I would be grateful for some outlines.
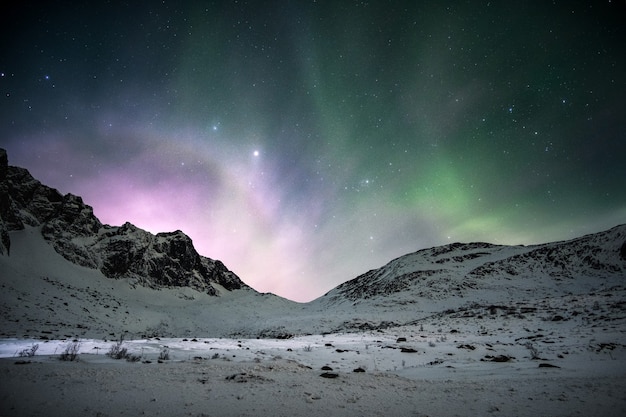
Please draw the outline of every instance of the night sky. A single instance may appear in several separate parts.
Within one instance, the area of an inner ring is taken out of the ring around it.
[[[179,229],[188,234],[201,254],[222,261],[253,288],[303,302],[319,296],[340,283],[409,252],[446,243],[480,241],[504,244],[530,244],[571,238],[606,229],[626,221],[626,7],[623,1],[463,1],[441,2],[399,1],[190,1],[145,2],[48,2],[42,5],[4,7],[1,18],[0,79],[0,147],[7,148],[10,164],[25,167],[38,179],[63,193],[79,194],[105,224],[120,225],[127,221],[154,233]]]

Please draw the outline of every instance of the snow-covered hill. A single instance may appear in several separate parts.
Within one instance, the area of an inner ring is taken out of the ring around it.
[[[626,314],[626,225],[568,241],[529,246],[504,246],[485,243],[457,243],[423,250],[397,258],[386,265],[344,283],[310,303],[300,304],[269,294],[260,294],[247,286],[220,262],[198,255],[189,237],[179,231],[154,235],[127,223],[121,226],[102,225],[80,198],[69,194],[65,196],[35,180],[24,168],[8,167],[6,153],[0,152],[0,253],[0,309],[3,319],[0,337],[37,338],[91,337],[102,338],[126,332],[135,337],[151,336],[170,337],[276,337],[396,328],[464,319],[467,326],[480,326],[484,317],[523,320],[584,320],[588,324],[610,320],[622,327]]]
[[[616,304],[618,310],[624,308],[623,300],[626,295],[626,225],[620,225],[609,230],[567,241],[528,246],[504,246],[485,243],[457,243],[423,250],[397,258],[381,268],[373,270],[340,285],[313,302],[328,309],[350,308],[362,319],[343,322],[345,328],[375,328],[408,324],[432,315],[448,313],[453,314],[480,315],[498,308],[513,314],[525,311],[537,311],[549,301],[555,306],[572,307],[568,299],[575,297],[589,309],[598,301],[591,295],[603,294],[607,299],[622,300]]]
[[[530,246],[502,246],[485,243],[457,243],[423,250],[397,258],[381,268],[373,270],[340,285],[322,297],[330,304],[349,301],[359,304],[368,300],[376,302],[392,299],[405,302],[416,302],[420,300],[446,300],[447,304],[452,300],[464,299],[477,293],[498,292],[503,296],[514,291],[536,293],[566,293],[613,285],[623,285],[626,274],[626,225],[621,225],[606,231],[567,241]]]
[[[72,263],[62,256],[41,236],[40,227],[26,226],[24,230],[11,232],[11,256],[0,256],[0,313],[3,319],[0,328],[0,337],[58,339],[79,337],[110,338],[125,333],[130,337],[173,336],[225,336],[245,331],[253,334],[261,330],[274,328],[271,315],[280,315],[296,303],[271,295],[263,295],[246,287],[230,291],[216,283],[211,284],[220,295],[216,296],[190,287],[178,286],[156,288],[139,285],[131,278],[110,279],[99,270]]]

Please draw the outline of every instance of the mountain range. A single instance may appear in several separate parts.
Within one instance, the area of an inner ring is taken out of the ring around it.
[[[298,334],[322,334],[332,332],[387,328],[414,324],[439,315],[458,317],[497,313],[518,314],[543,312],[543,319],[568,318],[581,309],[593,309],[599,298],[616,301],[606,307],[623,315],[626,273],[626,225],[567,241],[528,246],[508,246],[485,243],[457,243],[421,250],[398,258],[379,268],[347,281],[310,303],[296,303],[271,294],[262,294],[249,287],[220,261],[199,255],[189,237],[180,231],[152,234],[129,223],[119,226],[103,225],[79,196],[61,193],[39,182],[26,169],[8,165],[7,151],[0,150],[0,311],[4,319],[0,337],[101,337],[126,332],[139,336],[246,336],[286,338]]]

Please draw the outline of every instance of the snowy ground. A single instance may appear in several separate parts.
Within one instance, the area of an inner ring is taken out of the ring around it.
[[[621,275],[556,279],[540,271],[526,280],[480,281],[481,288],[454,295],[445,279],[423,284],[424,297],[406,291],[360,301],[314,302],[306,305],[251,291],[225,292],[217,298],[188,289],[154,290],[130,285],[126,280],[109,280],[99,272],[68,263],[43,240],[37,228],[12,233],[11,257],[0,256],[0,417],[19,416],[290,416],[554,416],[626,416],[626,289]],[[114,360],[106,355],[121,333],[126,336],[122,346],[139,361]],[[58,358],[75,339],[79,345],[78,361],[62,361]],[[38,347],[33,357],[19,357],[34,346]],[[166,348],[170,359],[158,361]]]
[[[157,339],[124,341],[122,346],[141,358],[137,363],[112,359],[105,354],[115,342],[89,339],[80,340],[79,361],[63,362],[57,358],[73,341],[7,339],[0,341],[0,370],[3,382],[0,392],[0,416],[46,415],[164,415],[216,416],[233,415],[324,415],[446,416],[485,415],[552,416],[591,415],[626,416],[626,349],[624,345],[601,341],[592,337],[537,337],[540,333],[528,330],[524,338],[486,328],[429,329],[421,325],[381,331],[296,337],[285,340],[259,339]],[[39,346],[34,358],[20,357],[18,353],[35,345]],[[169,360],[157,360],[166,347],[169,351]],[[323,372],[336,378],[323,378]]]

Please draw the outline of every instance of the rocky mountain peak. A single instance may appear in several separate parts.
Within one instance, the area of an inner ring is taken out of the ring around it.
[[[56,190],[42,184],[23,168],[9,166],[6,151],[0,149],[0,254],[10,254],[10,241],[8,232],[23,229],[27,226],[40,228],[43,236],[57,252],[70,261],[83,266],[100,270],[106,277],[118,279],[123,278],[138,284],[155,288],[164,287],[188,287],[217,296],[221,289],[230,290],[250,288],[220,262],[199,255],[189,237],[180,230],[154,235],[129,223],[116,227],[102,224],[94,214],[92,207],[84,203],[81,197],[71,194],[63,195]]]

